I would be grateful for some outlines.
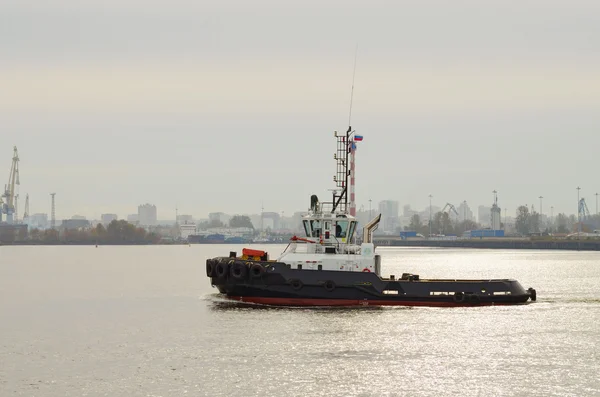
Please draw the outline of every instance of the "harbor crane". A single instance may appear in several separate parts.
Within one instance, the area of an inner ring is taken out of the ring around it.
[[[578,210],[581,222],[585,221],[590,219],[590,213],[584,198],[581,198],[579,202]]]
[[[446,204],[442,210],[441,212],[443,213],[446,212],[447,207],[448,209],[449,216],[451,210],[456,216],[458,220],[459,216],[459,214],[454,205],[450,203],[446,203]]]
[[[450,203],[446,203],[446,204],[441,211],[440,214],[447,214],[447,221],[445,221],[443,216],[440,220],[440,234],[444,235],[446,231],[446,228],[452,226],[449,224],[453,222],[451,218],[451,212],[455,214],[456,215],[456,219],[454,220],[458,220],[459,216],[458,212],[455,207],[455,206]],[[451,222],[449,223],[446,222]]]
[[[6,214],[6,221],[9,225],[14,223],[15,204],[15,196],[17,195],[15,186],[20,186],[18,165],[19,161],[17,146],[14,147],[12,162],[8,182],[5,186],[4,192],[2,196],[3,200],[0,211],[0,222],[2,218],[2,214]]]
[[[594,228],[593,221],[585,200],[584,198],[580,198],[578,205],[578,217],[577,230],[580,232],[586,232]]]

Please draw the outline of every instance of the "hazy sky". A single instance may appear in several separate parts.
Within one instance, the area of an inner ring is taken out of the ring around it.
[[[595,213],[595,193],[600,191],[599,165],[600,137],[600,0],[406,1],[241,1],[63,0],[45,1],[3,0],[0,6],[0,182],[6,183],[14,144],[18,146],[21,162],[21,197],[30,194],[31,212],[50,212],[50,192],[56,192],[58,219],[78,214],[94,217],[109,211],[124,217],[146,201],[157,205],[160,218],[173,218],[176,205],[180,212],[203,216],[213,211],[258,213],[263,202],[265,210],[290,212],[307,209],[311,193],[328,199],[335,167],[333,131],[347,129],[354,56],[359,45],[351,126],[364,136],[357,158],[357,207],[389,198],[424,208],[431,193],[435,206],[467,200],[470,205],[491,204],[494,189],[498,190],[500,206],[513,213],[518,204],[536,204],[543,194],[545,210],[576,212],[577,186]]]

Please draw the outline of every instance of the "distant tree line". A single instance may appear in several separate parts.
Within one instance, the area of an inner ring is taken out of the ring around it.
[[[462,235],[465,231],[474,230],[480,228],[479,224],[471,220],[457,221],[451,219],[448,212],[438,212],[431,218],[431,234],[454,235]],[[421,218],[418,214],[414,214],[411,218],[408,226],[404,227],[404,230],[411,230],[426,236],[430,235],[430,230],[429,219],[421,220]]]
[[[561,212],[549,222],[542,224],[541,215],[535,211],[530,211],[527,206],[523,205],[518,207],[516,212],[515,227],[517,233],[525,236],[537,233],[555,233],[566,234],[577,230],[578,219],[576,215],[567,215]],[[438,212],[431,218],[431,234],[454,235],[461,235],[466,231],[480,229],[482,225],[470,220],[459,221],[451,219],[448,212]],[[428,237],[430,232],[429,219],[422,220],[418,213],[411,217],[409,225],[404,227],[404,230],[411,230]],[[591,232],[593,228],[600,228],[600,216],[596,215],[592,215],[582,223],[582,232]],[[501,223],[501,229],[505,225]]]
[[[517,232],[523,235],[528,235],[531,233],[538,233],[542,232],[540,223],[540,214],[534,211],[530,212],[528,207],[522,205],[517,208],[515,223],[515,228]]]
[[[147,231],[124,220],[114,220],[105,228],[102,224],[98,224],[95,228],[87,229],[65,229],[60,232],[52,229],[44,230],[34,229],[29,232],[28,241],[35,243],[54,243],[77,244],[151,244],[159,242],[161,238],[158,234]]]
[[[234,215],[229,221],[228,225],[225,225],[221,220],[215,219],[208,221],[203,222],[198,225],[200,230],[207,230],[213,228],[222,228],[226,227],[235,228],[247,228],[254,229],[254,227],[249,216],[245,215]]]
[[[523,235],[528,235],[534,233],[550,233],[567,234],[577,231],[579,221],[576,215],[568,215],[560,213],[542,225],[540,214],[535,211],[530,212],[528,207],[522,205],[517,208],[515,227],[517,232]],[[581,232],[592,232],[594,228],[600,228],[600,216],[596,215],[592,215],[588,219],[582,220]]]

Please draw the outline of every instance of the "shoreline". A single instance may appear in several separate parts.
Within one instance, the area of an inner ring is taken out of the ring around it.
[[[157,243],[149,242],[142,242],[138,243],[132,242],[99,243],[85,242],[36,242],[21,241],[17,242],[0,242],[0,247],[3,246],[136,246],[159,245],[187,245],[190,243],[184,242],[161,242]]]
[[[387,247],[425,247],[448,248],[487,249],[543,250],[591,251],[600,251],[600,239],[581,240],[549,239],[532,240],[528,239],[512,239],[508,238],[486,239],[442,240],[427,240],[423,239],[413,240],[404,240],[394,237],[377,237],[373,240],[376,246]],[[101,243],[85,242],[46,242],[21,241],[8,243],[0,241],[0,246],[107,246],[143,246],[156,245],[160,246],[167,245],[195,245],[244,246],[263,245],[286,244],[284,243],[224,243],[204,244],[183,242],[105,242]]]
[[[281,242],[271,243],[267,242],[255,243],[191,243],[183,241],[181,242],[138,242],[140,243],[132,242],[97,242],[99,243],[91,242],[45,242],[20,241],[16,242],[0,242],[0,247],[3,246],[137,246],[160,245],[209,245],[230,246],[228,245],[243,246],[282,245],[286,244],[285,242],[279,243]]]
[[[377,237],[373,240],[377,246],[392,247],[429,247],[452,248],[500,249],[537,250],[557,250],[580,251],[600,251],[600,239],[539,239],[513,239],[509,238],[479,239],[441,240],[404,240],[393,237]]]

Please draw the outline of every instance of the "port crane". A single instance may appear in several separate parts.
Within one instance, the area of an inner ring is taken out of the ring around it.
[[[584,198],[580,198],[578,210],[581,222],[585,220],[589,220],[590,216],[590,213]]]
[[[6,222],[10,224],[14,223],[15,203],[15,196],[17,195],[15,186],[20,186],[19,175],[19,169],[18,167],[19,159],[16,145],[14,148],[12,162],[8,182],[5,186],[4,192],[2,196],[5,201],[1,204],[0,215],[0,222],[2,219],[2,214],[6,214]]]
[[[455,206],[450,203],[446,203],[446,204],[443,208],[440,214],[447,214],[448,218],[447,218],[449,222],[452,222],[451,217],[451,212],[453,212],[456,216],[456,220],[458,220],[459,216],[458,212],[455,207]],[[440,219],[440,234],[445,234],[446,230],[446,226],[450,226],[451,225],[446,225],[446,220],[445,222],[442,217],[442,219]]]
[[[448,212],[450,216],[450,211],[451,211],[456,215],[457,219],[459,218],[459,214],[454,205],[450,203],[446,203],[441,212],[443,213],[447,211],[446,210],[448,207]]]
[[[590,213],[584,198],[580,198],[578,205],[578,218],[577,228],[578,232],[587,231],[594,228]]]

